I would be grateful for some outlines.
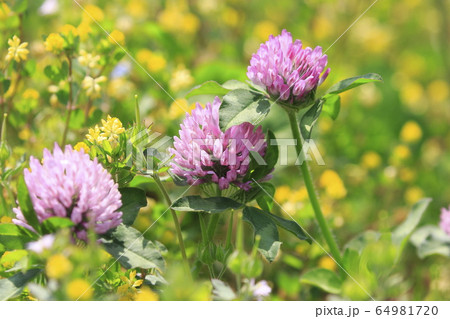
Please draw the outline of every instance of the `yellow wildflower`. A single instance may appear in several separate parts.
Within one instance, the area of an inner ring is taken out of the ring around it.
[[[66,24],[60,28],[60,32],[64,35],[67,36],[71,33],[75,36],[79,35],[78,34],[77,28],[75,26],[68,24]]]
[[[195,104],[189,105],[187,100],[183,98],[179,98],[174,100],[174,101],[170,106],[169,110],[169,114],[170,118],[177,118],[183,115],[187,112],[190,113],[190,112],[194,107],[195,109]]]
[[[400,93],[400,97],[403,103],[407,105],[414,105],[420,103],[423,97],[424,93],[423,87],[420,83],[412,81],[407,81],[401,86]]]
[[[397,158],[401,160],[404,160],[410,157],[411,156],[411,152],[409,148],[407,146],[403,145],[399,145],[395,147],[393,153],[394,158]]]
[[[27,49],[28,43],[26,42],[21,43],[20,38],[19,38],[15,35],[14,34],[13,38],[8,40],[8,46],[9,44],[8,52],[5,58],[5,60],[9,62],[10,61],[14,59],[16,62],[25,61],[27,58],[28,53],[29,55],[29,50]]]
[[[123,77],[119,77],[113,79],[109,81],[107,88],[107,92],[109,96],[113,97],[118,100],[123,100],[127,98],[128,97],[130,92],[135,91],[135,87],[133,82],[129,81],[127,78]]]
[[[269,37],[270,35],[274,35],[278,34],[278,28],[276,24],[271,21],[265,20],[267,21],[262,21],[257,24],[256,25],[254,29],[254,34],[259,41],[266,41]]]
[[[35,100],[39,99],[40,95],[38,91],[34,89],[30,88],[28,88],[22,93],[22,97],[25,99],[30,99]]]
[[[121,121],[118,118],[109,116],[108,114],[106,121],[102,119],[102,123],[103,125],[101,128],[102,131],[101,136],[104,138],[108,138],[109,141],[113,141],[118,139],[119,135],[125,132],[125,130],[122,125]]]
[[[84,150],[85,155],[86,154],[89,154],[90,150],[90,148],[83,142],[78,142],[74,147],[75,150],[78,151]]]
[[[373,169],[378,167],[379,166],[380,166],[382,160],[379,154],[373,151],[369,151],[365,153],[364,153],[362,157],[362,166],[368,169]]]
[[[90,26],[90,18],[89,20],[83,19],[81,23],[79,25],[76,30],[77,35],[79,36],[82,41],[85,41],[88,37],[92,30]]]
[[[72,270],[72,265],[70,261],[63,255],[61,254],[58,254],[51,256],[47,261],[45,269],[46,269],[46,273],[49,278],[60,279],[69,274]]]
[[[2,2],[1,4],[0,2],[0,20],[4,20],[11,16],[11,12],[12,12],[8,5],[6,3]]]
[[[2,216],[0,219],[0,223],[6,224],[7,223],[12,223],[12,218],[8,216]]]
[[[169,82],[170,89],[175,92],[179,91],[188,87],[192,85],[194,81],[194,79],[191,75],[190,70],[186,69],[184,65],[179,65],[173,74]]]
[[[414,187],[410,187],[405,191],[404,198],[408,205],[411,205],[415,203],[419,200],[423,198],[425,196],[423,190],[420,188],[416,186],[412,186]]]
[[[429,84],[427,88],[427,93],[428,95],[430,100],[434,103],[440,103],[444,101],[449,98],[450,92],[449,85],[450,84],[445,81],[441,80],[435,80]]]
[[[71,300],[89,300],[92,298],[93,294],[93,290],[90,285],[86,280],[82,279],[74,279],[67,285],[66,290],[67,297]]]
[[[64,39],[57,33],[50,33],[46,39],[45,42],[45,49],[50,52],[57,54],[61,52],[63,49],[64,43]]]
[[[290,195],[291,191],[290,187],[286,185],[282,185],[282,186],[277,187],[275,193],[274,198],[278,203],[282,203],[288,200]]]
[[[420,127],[416,122],[412,121],[407,121],[409,122],[405,123],[401,130],[400,135],[400,139],[404,142],[411,143],[416,142],[421,139],[422,135],[422,131]]]
[[[98,55],[96,55],[89,53],[86,51],[82,49],[80,50],[80,54],[78,58],[79,63],[83,66],[85,66],[92,69],[94,68],[98,68],[99,66],[98,62],[100,61],[101,57]]]
[[[411,182],[415,179],[416,175],[415,171],[412,170],[408,168],[401,168],[399,174],[400,180],[404,182]]]
[[[319,182],[320,186],[325,188],[326,193],[331,197],[335,199],[339,199],[345,197],[347,193],[346,189],[341,179],[337,173],[335,171],[328,169],[323,172],[319,180]]]
[[[231,27],[236,27],[239,23],[239,14],[236,10],[232,8],[226,7],[222,12],[222,19],[223,23],[224,23]]]
[[[165,68],[167,63],[165,59],[162,55],[163,54],[153,52],[147,49],[141,49],[143,50],[139,50],[136,56],[138,62],[145,65],[148,70],[153,73],[159,72]]]
[[[121,31],[117,30],[113,30],[110,34],[109,38],[108,39],[112,44],[116,44],[117,43],[121,45],[124,45],[125,43],[125,37],[123,33]]]
[[[98,7],[94,5],[90,4],[89,4],[84,7],[83,18],[85,20],[94,20],[97,22],[101,22],[104,18],[104,14],[102,10]]]
[[[334,31],[334,27],[330,19],[324,16],[319,16],[313,21],[312,30],[314,35],[318,40],[322,40],[327,38]]]
[[[296,191],[292,192],[293,191],[289,192],[289,201],[296,203],[296,202],[300,202],[308,198],[308,195],[306,187],[302,186],[301,188]]]
[[[105,139],[102,135],[101,131],[98,125],[97,125],[93,128],[89,128],[88,133],[86,136],[89,142],[93,143],[102,143]]]
[[[135,301],[158,301],[158,295],[149,288],[150,287],[145,286],[143,287],[142,287],[135,298]]]
[[[121,280],[125,283],[117,288],[117,293],[121,296],[119,300],[121,301],[125,301],[134,300],[137,293],[138,292],[136,288],[140,287],[143,284],[144,280],[140,279],[141,280],[136,280],[136,271],[131,271],[128,278],[124,276],[121,276]]]
[[[96,98],[101,96],[101,88],[100,83],[104,82],[108,79],[107,78],[106,76],[100,76],[96,78],[94,78],[90,76],[86,76],[83,80],[82,83],[82,87],[86,90],[86,94],[87,96],[92,98]]]
[[[328,256],[324,256],[319,259],[318,266],[321,268],[330,269],[328,270],[335,271],[336,269],[336,262],[331,258],[327,255]]]

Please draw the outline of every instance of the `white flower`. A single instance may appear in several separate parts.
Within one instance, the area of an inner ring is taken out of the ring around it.
[[[45,235],[38,240],[27,244],[27,249],[37,253],[39,254],[43,252],[44,250],[49,249],[53,246],[54,240],[55,239],[53,235],[49,234],[50,235]]]
[[[95,78],[90,77],[92,76],[87,76],[83,79],[82,84],[82,86],[85,91],[86,89],[86,93],[88,97],[94,98],[99,97],[101,94],[101,88],[100,83],[104,82],[107,80],[106,76],[102,76]]]

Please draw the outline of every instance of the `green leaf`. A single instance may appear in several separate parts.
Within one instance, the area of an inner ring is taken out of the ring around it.
[[[19,295],[27,283],[39,274],[41,270],[37,269],[33,269],[23,273],[18,273],[11,277],[10,278],[0,279],[0,300],[3,301],[10,299]]]
[[[225,88],[218,83],[214,81],[208,81],[204,83],[197,86],[196,86],[187,93],[185,97],[187,99],[194,96],[203,95],[222,96],[228,93],[231,90]]]
[[[250,86],[246,83],[237,80],[231,79],[233,80],[229,80],[224,83],[223,83],[222,87],[229,90],[244,89],[250,89]]]
[[[29,225],[39,232],[40,230],[40,225],[33,207],[25,181],[23,176],[20,176],[18,183],[18,200],[21,211],[26,220]]]
[[[118,210],[123,213],[122,218],[123,223],[128,226],[131,226],[134,222],[139,212],[140,208],[147,206],[147,201],[145,192],[139,188],[125,187],[123,188],[119,188],[119,192],[120,192],[122,196],[121,201],[122,199],[122,207]]]
[[[183,197],[175,201],[172,205],[172,209],[179,211],[196,212],[219,213],[225,211],[229,209],[238,209],[243,205],[229,198],[225,197],[218,197],[202,198],[198,195],[194,195],[190,196]]]
[[[24,12],[27,8],[28,4],[28,0],[17,0],[13,3],[15,4],[12,6],[13,11],[17,14]]]
[[[432,199],[430,198],[424,198],[415,203],[412,208],[408,215],[407,219],[392,232],[392,240],[394,244],[403,246],[406,242],[408,236],[412,233],[419,223],[425,211]]]
[[[100,240],[103,244],[107,252],[117,259],[121,265],[128,269],[136,268],[151,269],[156,269],[160,271],[163,271],[165,267],[165,262],[157,245],[143,237],[141,233],[134,228],[121,224],[117,228],[103,236]]]
[[[443,256],[450,257],[450,236],[445,233],[440,227],[433,225],[427,225],[420,228],[413,233],[410,238],[411,243],[416,247],[419,258],[424,258],[428,256],[437,254]]]
[[[234,292],[230,286],[226,283],[220,280],[216,279],[212,279],[211,281],[213,286],[213,290],[214,300],[227,301],[231,301],[237,298],[236,294]]]
[[[317,121],[317,120],[320,115],[323,106],[324,100],[320,99],[315,101],[315,102],[311,107],[303,116],[300,122],[300,128],[302,137],[306,140],[310,139],[312,132],[312,130]]]
[[[11,82],[11,80],[7,79],[2,79],[0,82],[0,93],[3,95],[7,92],[10,86]]]
[[[51,217],[43,221],[41,226],[44,234],[53,233],[60,229],[74,226],[74,224],[69,218],[57,217]]]
[[[259,244],[259,250],[262,255],[271,263],[276,257],[278,252],[281,245],[278,232],[276,225],[273,220],[262,211],[254,207],[246,206],[243,211],[243,220],[251,224],[253,227],[255,235],[259,235],[261,238]]]
[[[305,240],[311,244],[312,241],[310,237],[306,235],[306,234],[302,228],[300,227],[298,223],[292,220],[287,220],[273,214],[267,211],[263,212],[268,215],[278,226],[290,232],[295,235],[295,236],[301,240]]]
[[[339,114],[340,110],[340,96],[337,94],[334,94],[324,97],[324,101],[322,109],[323,112],[328,115],[334,120],[336,120]]]
[[[275,188],[272,184],[268,183],[258,183],[260,184],[254,187],[260,187],[264,189],[256,199],[257,202],[260,207],[263,211],[271,211],[273,206],[273,197],[275,193]]]
[[[378,81],[383,81],[382,77],[380,75],[373,73],[370,73],[350,78],[341,81],[333,85],[326,93],[326,95],[329,94],[338,94],[343,92],[354,88],[367,83]]]
[[[37,234],[21,226],[13,224],[0,224],[0,243],[8,250],[21,249],[25,247],[25,244],[38,238]]]
[[[224,130],[236,125],[246,122],[248,122],[255,125],[262,121],[269,113],[271,104],[269,100],[262,94],[246,89],[238,89],[229,92],[224,96],[219,112],[220,116],[219,120],[220,128]]]
[[[342,284],[342,280],[333,272],[327,269],[320,268],[316,268],[311,270],[307,272],[301,277],[300,281],[303,283],[309,284],[317,287],[327,292],[334,294],[338,294],[341,292]]]

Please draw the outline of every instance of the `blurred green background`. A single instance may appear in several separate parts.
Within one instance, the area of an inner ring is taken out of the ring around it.
[[[437,224],[441,208],[450,205],[450,154],[446,151],[450,146],[450,43],[449,0],[426,1],[414,0],[378,1],[343,35],[346,30],[373,2],[356,0],[259,1],[179,0],[170,1],[132,0],[78,1],[89,14],[72,1],[55,1],[59,7],[53,12],[43,12],[41,1],[30,1],[26,10],[19,14],[7,10],[13,1],[0,1],[0,52],[3,57],[8,49],[7,40],[15,34],[28,43],[30,52],[26,66],[31,74],[12,79],[13,98],[8,108],[8,142],[14,151],[9,164],[15,163],[23,154],[40,156],[44,147],[51,148],[55,141],[60,142],[66,112],[58,92],[67,90],[67,82],[54,83],[43,74],[47,65],[60,65],[60,59],[45,50],[44,40],[51,32],[61,32],[72,24],[81,38],[81,48],[103,59],[100,48],[108,45],[107,33],[117,29],[115,38],[128,53],[117,64],[106,65],[101,70],[108,80],[101,84],[101,97],[91,100],[81,91],[76,101],[76,106],[83,110],[87,103],[92,103],[89,121],[72,120],[68,141],[73,145],[83,140],[88,128],[108,114],[119,117],[125,126],[134,120],[134,94],[138,95],[146,123],[153,123],[154,130],[174,136],[185,113],[177,104],[189,109],[193,102],[183,99],[190,88],[210,79],[222,83],[230,79],[246,80],[246,70],[250,57],[269,36],[286,29],[308,46],[321,46],[326,52],[331,73],[319,90],[319,94],[341,79],[374,71],[384,77],[384,83],[366,85],[342,95],[340,116],[335,122],[323,114],[313,136],[325,162],[324,166],[310,163],[324,211],[341,245],[365,229],[390,229],[404,220],[412,204],[425,196],[433,199],[421,223]],[[274,283],[274,299],[318,299],[323,295],[320,291],[301,284],[298,279],[303,270],[317,265],[331,269],[337,268],[319,247],[297,242],[287,235],[278,262],[266,266],[264,278]],[[421,261],[409,246],[398,272],[402,278],[402,288],[395,292],[398,299],[446,299],[450,291],[450,271],[445,257],[430,257]],[[320,237],[303,183],[294,167],[280,167],[274,172],[275,197],[285,210],[301,221],[310,233]],[[149,233],[149,237],[157,239],[176,251],[176,241],[169,217],[165,215]],[[286,116],[274,109],[265,125],[273,129],[278,137],[289,136]],[[136,227],[145,230],[166,207],[153,201],[149,208],[140,214]],[[198,229],[192,218],[185,218],[182,224],[191,253],[195,252],[194,240]],[[75,82],[82,83],[82,73],[75,72]],[[156,192],[151,194],[157,202],[159,196]]]

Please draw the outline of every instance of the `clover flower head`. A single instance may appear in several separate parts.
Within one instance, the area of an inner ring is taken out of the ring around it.
[[[9,49],[8,47],[8,52],[5,58],[6,61],[9,62],[14,59],[16,62],[25,61],[27,58],[28,53],[29,55],[29,50],[27,49],[28,43],[26,42],[21,43],[21,40],[15,35],[10,39],[8,41]]]
[[[322,48],[319,46],[313,49],[308,47],[303,48],[300,39],[293,42],[292,35],[284,29],[281,34],[275,37],[271,35],[268,41],[262,44],[256,54],[253,54],[248,69],[247,75],[254,84],[265,87],[266,89],[273,97],[278,98],[283,102],[290,104],[299,104],[310,100],[310,94],[314,95],[316,89],[326,78],[330,72],[329,68],[325,70],[327,63],[327,56],[322,54]]]
[[[441,209],[440,222],[440,228],[446,233],[450,236],[450,206],[448,209],[444,208]]]
[[[40,223],[53,216],[70,218],[75,225],[73,229],[75,236],[82,240],[87,240],[87,232],[90,228],[98,234],[106,233],[110,229],[117,227],[122,222],[122,212],[118,211],[122,205],[120,192],[118,190],[118,186],[113,180],[110,174],[98,163],[96,159],[92,160],[82,151],[74,151],[70,145],[66,146],[64,151],[55,143],[53,153],[46,149],[44,150],[43,165],[37,158],[30,157],[30,169],[24,169],[24,177],[37,218]],[[32,229],[28,224],[20,208],[13,208],[17,218],[12,220],[16,224]]]
[[[87,76],[83,79],[82,83],[82,87],[86,90],[87,97],[95,98],[100,97],[101,93],[101,88],[100,83],[106,82],[107,78],[106,76],[100,76],[96,78],[90,77],[91,76]]]
[[[219,126],[219,109],[221,102],[217,96],[212,103],[206,103],[204,109],[199,103],[190,115],[188,112],[179,132],[180,137],[174,137],[174,147],[169,150],[174,157],[171,165],[172,173],[186,180],[188,184],[195,185],[206,183],[217,183],[220,189],[226,189],[233,184],[245,190],[250,188],[250,182],[245,180],[250,161],[250,151],[255,151],[264,157],[267,146],[261,127],[255,128],[251,123],[245,123],[232,127],[223,132]]]

